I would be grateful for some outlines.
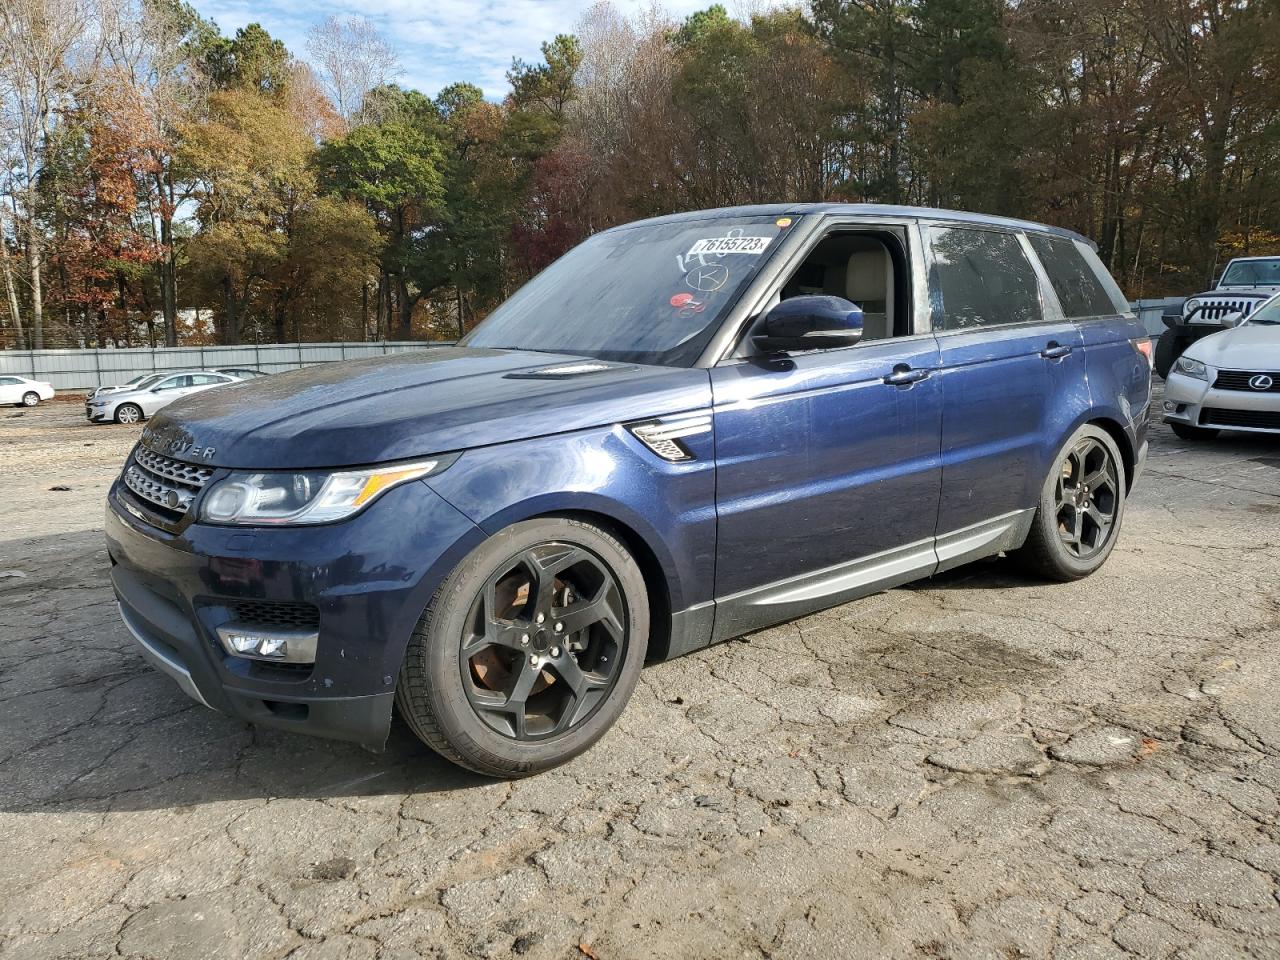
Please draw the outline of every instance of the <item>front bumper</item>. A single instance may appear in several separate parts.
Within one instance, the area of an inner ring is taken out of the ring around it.
[[[191,525],[175,535],[151,526],[127,510],[116,486],[108,496],[106,531],[112,581],[124,623],[146,659],[199,703],[248,722],[381,748],[388,732],[396,680],[410,634],[436,587],[458,561],[484,537],[481,531],[420,481],[394,489],[354,519],[326,526],[267,529]],[[318,611],[318,638],[315,665],[274,664],[229,655],[218,641],[217,628],[240,616],[236,611],[250,603],[305,605]]]
[[[1218,371],[1210,367],[1210,380],[1202,380],[1172,370],[1166,382],[1163,403],[1163,420],[1199,427],[1267,433],[1280,433],[1280,392],[1221,389],[1210,385],[1216,381]],[[1280,371],[1273,375],[1280,383]]]

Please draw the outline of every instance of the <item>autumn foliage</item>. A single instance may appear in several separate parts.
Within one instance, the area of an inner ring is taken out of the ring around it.
[[[471,327],[529,277],[592,232],[634,219],[680,210],[760,202],[837,200],[966,208],[1060,224],[1087,234],[1131,297],[1185,294],[1204,288],[1228,256],[1280,251],[1280,8],[1269,0],[814,0],[802,10],[778,7],[738,20],[717,4],[677,21],[655,10],[630,18],[605,1],[591,8],[573,30],[546,42],[536,63],[514,62],[499,96],[462,81],[430,94],[401,86],[394,45],[358,16],[317,24],[302,60],[255,23],[228,37],[181,0],[27,0],[0,5],[0,347],[454,338]]]

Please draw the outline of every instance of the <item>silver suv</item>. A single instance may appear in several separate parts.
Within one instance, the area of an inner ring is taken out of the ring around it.
[[[229,383],[238,382],[239,378],[219,373],[194,370],[156,375],[143,380],[131,388],[108,393],[98,392],[86,399],[86,418],[92,422],[136,423],[150,417],[173,401],[183,397]]]

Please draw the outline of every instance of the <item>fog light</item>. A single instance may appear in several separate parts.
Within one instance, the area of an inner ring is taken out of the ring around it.
[[[315,662],[315,658],[318,636],[317,632],[261,629],[234,622],[216,628],[219,639],[227,653],[237,657],[275,662],[310,664]]]
[[[1173,411],[1175,408],[1175,403],[1170,401],[1164,401],[1163,406],[1165,411]]]

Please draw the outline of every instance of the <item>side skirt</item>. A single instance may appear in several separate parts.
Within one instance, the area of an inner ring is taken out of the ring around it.
[[[716,599],[712,623],[708,604],[675,614],[669,656],[674,657],[728,639],[886,590],[1023,544],[1028,533],[1035,509],[1019,510],[932,538]]]

